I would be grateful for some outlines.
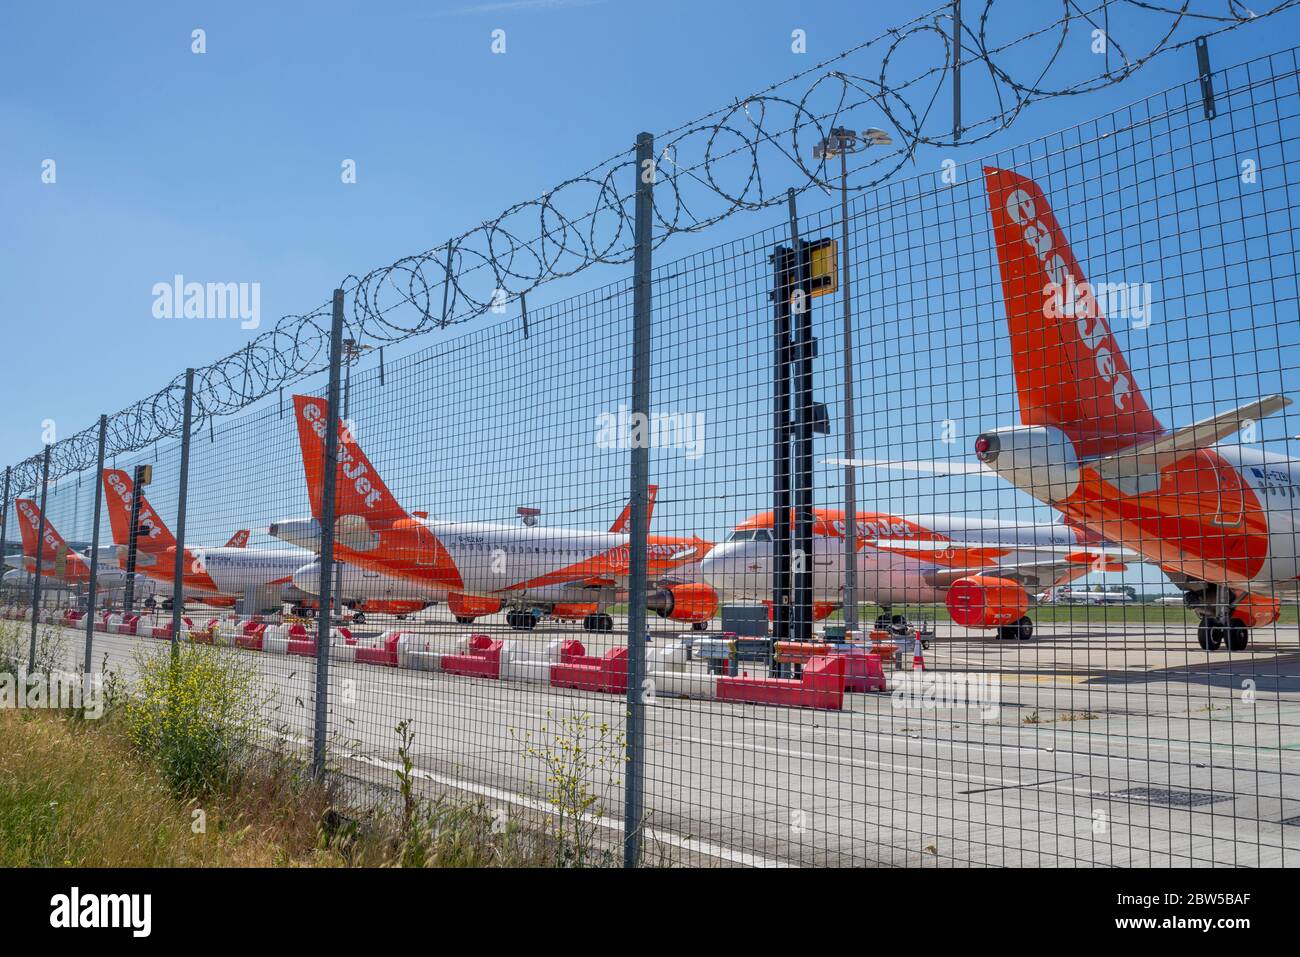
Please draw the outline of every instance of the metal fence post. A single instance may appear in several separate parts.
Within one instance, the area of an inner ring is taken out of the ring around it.
[[[125,581],[123,596],[123,617],[129,616],[133,613],[136,571],[138,555],[139,520],[141,507],[143,467],[138,465],[132,471],[132,490],[129,520]],[[173,602],[182,600],[182,596],[174,595]]]
[[[625,777],[624,867],[636,867],[640,861],[644,794],[644,699],[647,577],[649,438],[634,444],[631,450],[630,541],[630,567],[628,601],[628,670],[626,694],[627,718],[627,773]],[[655,170],[653,135],[642,132],[636,139],[636,195],[635,202],[632,388],[631,411],[634,421],[648,421],[651,389],[652,263],[652,225]]]
[[[186,557],[185,534],[190,447],[191,440],[194,369],[188,368],[185,376],[183,417],[179,482],[174,573],[170,646],[173,659],[179,654],[179,637],[182,614],[184,607],[184,566]],[[137,488],[135,502],[141,497]]]
[[[86,632],[83,672],[88,674],[91,669],[95,611],[97,595],[98,558],[100,538],[100,522],[102,506],[103,486],[102,476],[104,467],[107,424],[107,415],[100,415],[99,426],[97,468],[95,474],[95,498],[92,539],[90,559],[90,576],[87,595],[87,606],[85,618]]]
[[[312,768],[313,776],[320,776],[325,770],[328,693],[328,674],[330,646],[333,556],[339,428],[340,371],[342,348],[344,293],[342,289],[336,289],[333,294],[329,365],[328,404],[326,424],[321,512],[319,612],[316,648],[316,676]]]
[[[40,511],[36,541],[35,570],[33,585],[33,599],[28,668],[29,673],[35,670],[35,664],[41,595],[42,557],[45,532],[49,466],[52,448],[52,442],[45,446],[42,468]]]
[[[773,389],[773,533],[772,630],[773,642],[769,647],[768,664],[775,674],[781,670],[772,653],[776,641],[787,641],[790,637],[791,559],[792,537],[791,506],[791,321],[791,250],[778,245],[771,257],[773,268],[773,288],[771,294],[774,312]]]
[[[0,566],[3,562],[7,551],[7,517],[10,504],[9,499],[12,467],[6,467],[5,472],[3,496],[0,500]],[[4,573],[2,567],[0,567],[0,576]]]
[[[793,641],[811,642],[813,627],[813,561],[814,557],[813,466],[813,358],[815,350],[809,282],[809,253],[806,244],[799,240],[795,191],[791,189],[788,194],[792,256],[792,295],[794,414],[794,439],[792,457],[794,520],[792,581],[793,615]]]

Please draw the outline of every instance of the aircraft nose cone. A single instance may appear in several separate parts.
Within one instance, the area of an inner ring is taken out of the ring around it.
[[[316,595],[320,590],[320,562],[313,562],[300,568],[294,572],[291,579],[294,586],[307,594]]]
[[[748,567],[758,560],[751,555],[746,542],[717,544],[701,563],[701,576],[703,580],[721,594],[737,591],[751,581],[755,582],[762,577],[761,571],[753,571]]]
[[[728,543],[716,544],[709,553],[702,559],[700,564],[702,576],[708,581],[712,575],[718,574],[731,555],[732,546]]]

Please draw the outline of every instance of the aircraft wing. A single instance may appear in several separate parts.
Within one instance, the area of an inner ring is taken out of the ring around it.
[[[1038,588],[1065,584],[1092,572],[1125,570],[1126,563],[1143,560],[1139,554],[1127,549],[1097,549],[1075,546],[1041,545],[989,545],[981,543],[967,544],[949,541],[914,541],[877,539],[866,542],[868,546],[933,562],[938,567],[925,574],[926,581],[937,587],[945,587],[960,579],[974,575],[987,575],[1016,581],[1027,587]]]
[[[949,460],[891,460],[868,458],[828,458],[823,460],[823,464],[829,465],[902,472],[936,476],[947,475],[972,475],[998,479],[997,473],[980,462],[959,459]]]

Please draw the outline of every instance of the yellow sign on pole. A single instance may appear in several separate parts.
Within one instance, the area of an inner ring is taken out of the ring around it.
[[[838,246],[835,240],[828,238],[809,241],[810,265],[810,294],[814,297],[835,292],[838,287]]]

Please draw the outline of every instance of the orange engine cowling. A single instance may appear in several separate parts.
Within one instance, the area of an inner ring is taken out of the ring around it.
[[[690,583],[669,586],[647,596],[647,608],[662,617],[678,621],[698,622],[710,620],[718,609],[718,596],[710,585],[699,583]]]
[[[1276,599],[1250,594],[1246,594],[1239,599],[1232,611],[1231,617],[1248,628],[1263,627],[1274,623],[1280,618],[1280,602]]]
[[[499,599],[476,596],[469,596],[456,592],[449,592],[447,599],[447,604],[453,615],[458,618],[475,618],[496,613],[501,609],[501,603]]]
[[[589,615],[596,614],[599,607],[595,604],[578,603],[580,604],[557,604],[552,607],[550,613],[553,618],[565,620],[579,620],[584,619]]]
[[[954,622],[965,627],[976,628],[994,628],[1012,624],[1024,616],[1028,608],[1028,596],[1019,584],[1010,580],[987,576],[974,576],[957,580],[949,588],[944,602]]]
[[[359,609],[365,613],[380,614],[391,614],[398,615],[415,613],[426,607],[428,603],[424,601],[416,600],[388,599],[367,599],[359,605]]]

